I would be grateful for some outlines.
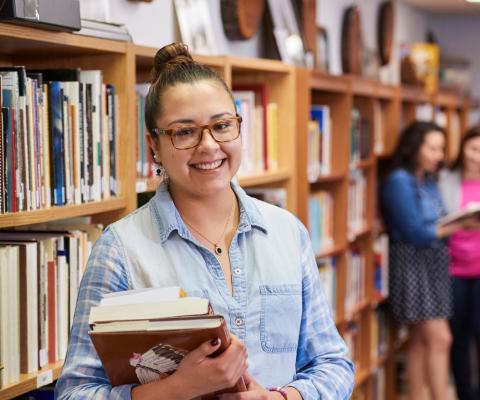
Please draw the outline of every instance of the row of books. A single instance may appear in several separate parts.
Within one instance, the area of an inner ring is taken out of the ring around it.
[[[361,349],[362,347],[360,342],[361,336],[360,338],[361,327],[360,322],[358,317],[356,317],[349,321],[346,327],[345,331],[342,336],[348,349],[349,357],[353,363],[356,371],[360,371],[362,366],[361,353]]]
[[[314,253],[317,254],[324,250],[333,246],[333,199],[331,193],[327,191],[319,191],[311,194],[309,198],[309,216],[308,227]]]
[[[275,102],[270,102],[268,96],[268,86],[263,84],[242,84],[244,85],[233,85],[233,94],[237,113],[242,116],[242,124],[241,128],[242,142],[242,163],[239,172],[239,176],[246,176],[267,171],[273,171],[277,169],[279,165],[278,142],[278,106]]]
[[[363,250],[357,246],[353,246],[347,251],[346,260],[346,272],[345,276],[346,282],[345,298],[344,303],[346,316],[350,315],[355,306],[365,299],[365,286],[366,264],[366,258]]]
[[[361,114],[360,110],[354,107],[351,112],[350,159],[351,165],[354,167],[360,160],[364,160],[369,158],[371,154],[372,142],[372,128],[370,119]]]
[[[336,257],[324,257],[317,260],[317,264],[323,289],[327,300],[331,306],[334,319],[336,314],[336,294],[337,280]]]
[[[366,193],[367,185],[364,173],[361,169],[355,169],[351,171],[348,189],[348,201],[347,220],[349,235],[353,235],[357,232],[365,228],[366,223],[367,191]]]
[[[91,225],[82,230],[78,229],[51,231],[0,231],[0,363],[3,367],[0,371],[0,387],[17,382],[20,378],[20,374],[32,373],[49,363],[64,359],[66,353],[70,328],[73,318],[79,285],[93,241],[101,232],[101,227]]]
[[[321,176],[328,175],[331,170],[331,147],[332,125],[329,105],[312,105],[310,111],[310,120],[308,123],[308,135],[307,174],[309,182],[315,182]]]
[[[382,299],[388,296],[389,292],[388,280],[389,272],[389,239],[387,234],[383,233],[376,237],[373,245],[374,261],[374,296],[378,299]]]
[[[33,210],[48,207],[52,205],[78,204],[91,201],[98,201],[117,194],[116,141],[117,132],[118,102],[114,85],[103,83],[102,72],[98,70],[81,71],[77,69],[27,70],[23,67],[0,67],[0,104],[1,108],[0,125],[0,213]]]
[[[145,101],[150,85],[151,84],[136,84],[136,102],[137,124],[137,139],[136,168],[137,178],[152,178],[155,174],[156,165],[154,162],[152,154],[146,140],[147,133],[148,134],[145,123]]]
[[[389,337],[389,324],[387,311],[384,307],[380,306],[374,310],[372,314],[370,332],[370,358],[373,364],[381,357],[388,353]]]
[[[372,388],[370,400],[384,400],[386,397],[386,367],[383,365],[373,372],[372,379],[372,383],[371,388]]]

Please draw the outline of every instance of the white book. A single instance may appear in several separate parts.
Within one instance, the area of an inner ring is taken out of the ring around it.
[[[64,249],[62,248],[57,249],[57,350],[57,359],[61,360],[65,358],[68,343],[69,323],[68,312],[69,314],[69,297],[68,290],[69,286],[68,266]],[[59,242],[64,241],[61,238]]]
[[[102,299],[100,303],[101,306],[136,304],[146,303],[154,301],[175,300],[182,297],[185,297],[185,292],[178,286],[170,286],[172,287],[149,288],[108,293]]]
[[[117,321],[154,320],[155,319],[169,318],[181,316],[198,315],[206,315],[210,312],[209,300],[196,297],[186,297],[175,300],[167,300],[147,303],[143,303],[141,307],[137,304],[118,305],[100,306],[92,307],[90,312],[89,323],[91,325],[98,323]]]
[[[91,84],[92,94],[92,104],[93,110],[92,115],[93,157],[93,180],[92,195],[90,200],[97,201],[101,201],[101,131],[102,127],[101,120],[101,98],[102,76],[102,72],[99,70],[82,70],[80,73],[80,81],[84,83]]]

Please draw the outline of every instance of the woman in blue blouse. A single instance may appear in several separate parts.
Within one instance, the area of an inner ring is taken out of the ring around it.
[[[82,399],[188,400],[232,386],[243,375],[247,385],[247,392],[221,395],[220,399],[307,400],[347,400],[350,396],[353,384],[353,368],[346,355],[346,347],[338,333],[320,283],[316,262],[306,230],[296,218],[286,211],[249,197],[241,188],[231,182],[239,168],[241,155],[240,118],[236,113],[232,94],[221,77],[212,70],[194,62],[184,44],[172,44],[160,49],[155,56],[154,78],[146,100],[146,123],[150,134],[149,143],[157,163],[167,176],[149,203],[108,227],[96,243],[82,280],[66,360],[56,390],[57,400]],[[223,315],[234,338],[227,350],[216,358],[207,357],[219,348],[219,341],[206,342],[183,359],[177,371],[168,377],[147,384],[111,386],[88,336],[88,317],[90,309],[108,292],[162,286],[181,286],[191,295],[207,297],[216,313]]]
[[[448,272],[449,258],[444,238],[460,228],[460,224],[452,224],[445,226],[437,226],[438,219],[446,213],[438,190],[435,176],[444,158],[445,132],[433,123],[425,122],[415,122],[403,130],[392,159],[391,171],[384,182],[381,197],[384,216],[390,237],[390,299],[395,320],[399,323],[407,324],[409,329],[409,340],[407,346],[407,373],[409,398],[415,400],[423,398],[424,385],[428,385],[432,398],[439,400],[447,399],[448,363],[451,336],[447,320],[452,311],[452,297]]]

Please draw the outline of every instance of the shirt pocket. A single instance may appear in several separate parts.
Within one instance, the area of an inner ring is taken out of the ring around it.
[[[262,349],[268,353],[283,353],[296,351],[298,344],[298,328],[301,315],[301,286],[298,284],[283,284],[279,285],[263,285],[259,286],[261,298],[260,335]]]

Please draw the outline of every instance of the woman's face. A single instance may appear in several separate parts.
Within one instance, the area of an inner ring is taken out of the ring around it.
[[[444,136],[441,132],[437,131],[430,131],[425,135],[424,140],[419,150],[418,159],[418,170],[421,174],[428,173],[433,173],[437,171],[440,165],[444,158],[445,142]]]
[[[215,141],[206,128],[198,146],[188,149],[176,149],[173,145],[169,135],[160,135],[158,139],[149,139],[153,151],[157,153],[157,161],[163,165],[169,177],[171,190],[180,191],[190,196],[199,197],[215,194],[230,187],[230,182],[240,166],[241,156],[241,141],[240,137],[231,141],[219,143]],[[165,129],[176,128],[186,124],[206,125],[222,118],[234,117],[236,115],[234,105],[228,93],[220,83],[212,80],[203,80],[192,83],[179,83],[165,90],[162,97],[163,113],[157,120],[157,127]]]
[[[464,160],[464,172],[469,173],[474,173],[476,174],[480,173],[480,137],[474,137],[466,142],[464,146],[463,154]]]

